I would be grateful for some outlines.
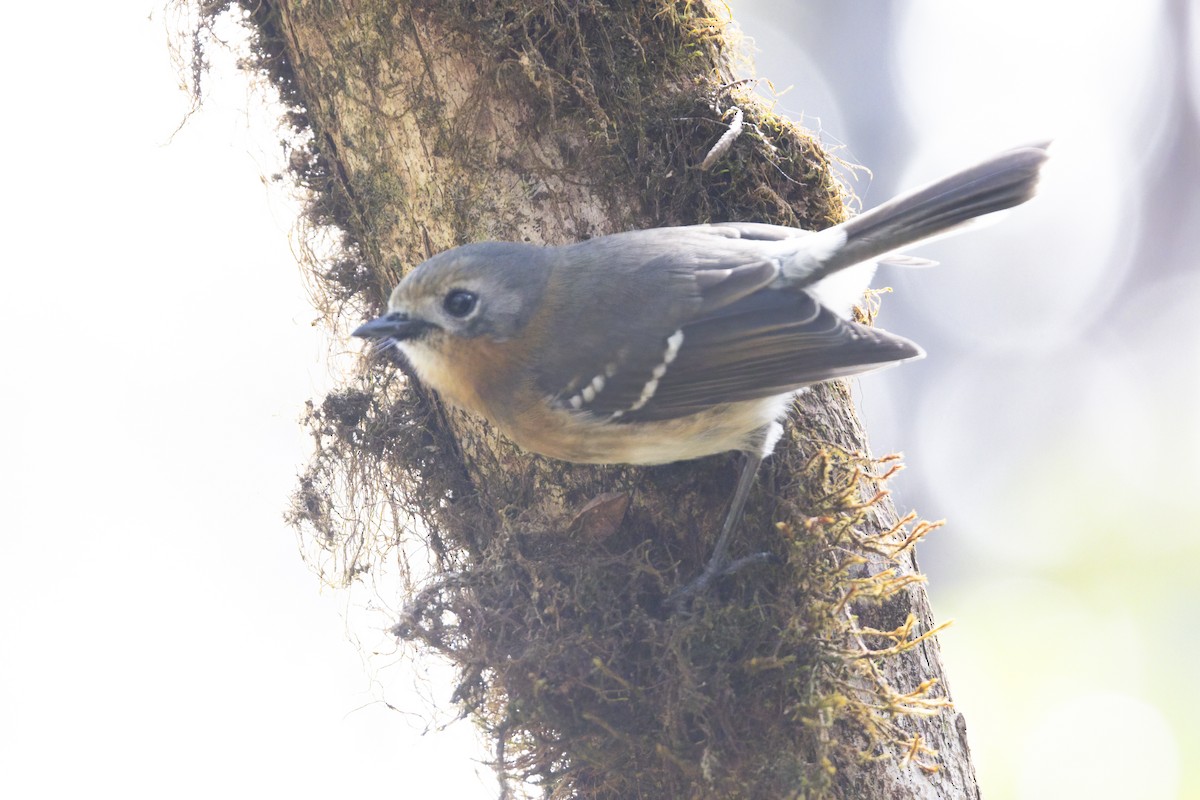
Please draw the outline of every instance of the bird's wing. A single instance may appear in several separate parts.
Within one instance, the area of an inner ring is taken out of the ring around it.
[[[679,329],[671,360],[649,389],[643,376],[607,386],[589,410],[627,422],[669,420],[699,412],[718,403],[731,403],[779,395],[825,380],[863,373],[922,355],[922,350],[907,339],[846,320],[821,305],[805,291],[764,290],[690,321]]]
[[[824,380],[860,374],[923,355],[921,349],[912,342],[889,333],[842,319],[803,291],[765,290],[699,317],[681,328],[682,336],[676,356],[657,383],[652,397],[635,411],[623,414],[618,418],[627,422],[665,420],[696,413],[715,404],[760,399],[786,393]],[[615,393],[606,400],[618,403],[631,395]]]
[[[780,271],[774,259],[740,264],[718,258],[684,264],[681,255],[665,254],[646,262],[637,285],[654,288],[647,297],[625,296],[626,324],[610,327],[597,352],[573,349],[569,365],[540,365],[537,383],[557,406],[619,422],[656,421],[688,416],[716,404],[771,397],[823,380],[857,374],[921,355],[920,348],[905,339],[842,319],[802,290],[768,288]],[[690,297],[687,304],[660,302],[656,297]],[[776,234],[770,225],[758,234]],[[699,227],[679,233],[701,233]]]
[[[681,350],[683,326],[695,318],[713,315],[752,296],[777,278],[780,269],[774,261],[740,263],[726,258],[692,257],[679,253],[666,253],[647,260],[638,270],[637,281],[618,274],[605,274],[603,280],[579,293],[591,302],[577,310],[563,337],[572,346],[546,349],[563,357],[534,364],[535,385],[557,406],[616,418],[642,408],[655,392],[651,382],[664,375]],[[604,337],[583,337],[572,334],[580,329],[605,331]],[[619,311],[615,324],[611,309]]]

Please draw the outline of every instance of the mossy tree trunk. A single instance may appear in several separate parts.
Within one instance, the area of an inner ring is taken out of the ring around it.
[[[949,708],[932,621],[910,546],[932,526],[898,518],[881,485],[892,463],[870,459],[844,384],[829,384],[800,396],[789,433],[764,471],[736,545],[740,552],[773,551],[781,562],[735,576],[698,600],[692,614],[671,614],[663,601],[672,588],[696,575],[707,557],[736,476],[737,455],[647,469],[578,467],[523,454],[481,423],[446,407],[390,365],[374,363],[315,407],[311,419],[320,448],[297,496],[295,521],[336,559],[347,578],[375,567],[367,553],[415,553],[418,534],[429,562],[412,572],[413,592],[396,633],[447,654],[462,670],[457,698],[493,733],[501,775],[538,784],[552,797],[977,797],[962,719]],[[332,323],[352,324],[382,308],[391,286],[432,252],[487,238],[555,244],[632,228],[722,220],[758,220],[820,229],[843,218],[842,193],[816,140],[770,112],[731,77],[729,32],[719,4],[635,0],[321,1],[248,0],[205,9],[210,16],[231,5],[257,32],[256,59],[293,107],[292,123],[313,135],[293,156],[296,174],[314,192],[310,219],[342,230],[343,252],[313,275]],[[745,113],[741,136],[708,169],[698,167],[727,127],[734,105]]]

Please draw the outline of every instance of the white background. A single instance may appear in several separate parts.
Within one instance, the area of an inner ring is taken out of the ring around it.
[[[205,107],[175,134],[191,103],[167,48],[171,22],[155,4],[22,4],[10,9],[0,35],[6,147],[0,406],[8,423],[0,461],[0,796],[25,798],[114,791],[129,797],[495,796],[469,723],[422,737],[431,701],[445,703],[450,686],[391,653],[386,635],[348,627],[363,599],[324,588],[303,564],[282,515],[310,446],[296,420],[339,367],[308,303],[289,240],[298,204],[269,176],[280,168],[272,112],[225,58],[214,64]],[[859,393],[878,450],[905,449],[912,467],[899,487],[900,502],[951,524],[922,550],[938,615],[959,620],[942,641],[988,797],[1182,798],[1199,785],[1180,754],[1197,749],[1196,580],[1188,570],[1200,548],[1192,507],[1200,489],[1189,465],[1200,439],[1200,345],[1192,318],[1197,299],[1195,161],[1179,131],[1194,131],[1200,66],[1178,47],[1178,3],[1079,3],[906,1],[887,4],[889,16],[838,29],[822,15],[838,4],[744,2],[732,9],[761,50],[758,70],[785,89],[780,105],[876,172],[873,182],[855,185],[867,206],[1002,147],[1051,134],[1059,143],[1042,198],[995,227],[937,247],[940,269],[883,277],[897,289],[879,322],[926,345],[927,361],[860,382]],[[872,29],[888,44],[871,50]]]
[[[279,155],[263,98],[247,89],[228,57],[216,62],[205,108],[172,136],[191,104],[169,55],[167,21],[156,4],[75,3],[74,8],[22,3],[3,26],[0,75],[7,104],[4,287],[0,292],[4,347],[0,397],[6,423],[0,479],[0,565],[0,797],[13,798],[107,795],[130,797],[494,797],[496,784],[485,768],[476,779],[474,733],[467,722],[445,734],[421,736],[429,698],[445,704],[451,690],[370,654],[383,635],[361,644],[343,621],[351,598],[326,588],[304,566],[283,514],[311,445],[298,423],[305,401],[329,385],[326,342],[306,295],[289,239],[298,206],[269,181]]]

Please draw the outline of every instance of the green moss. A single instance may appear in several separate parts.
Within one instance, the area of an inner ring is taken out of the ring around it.
[[[823,448],[792,477],[810,485],[814,506],[789,506],[779,527],[786,565],[746,576],[701,599],[691,615],[671,614],[665,606],[666,593],[679,582],[671,551],[634,520],[600,542],[548,532],[507,534],[493,539],[471,571],[447,576],[416,598],[395,633],[438,651],[461,666],[460,697],[504,745],[504,769],[514,777],[540,783],[552,797],[682,797],[695,795],[730,798],[787,796],[797,785],[808,787],[810,796],[823,796],[838,765],[893,754],[930,758],[904,727],[905,717],[941,707],[925,687],[907,698],[880,681],[873,660],[914,647],[920,638],[910,629],[887,632],[887,653],[870,658],[863,639],[884,634],[863,632],[849,612],[848,590],[879,603],[904,587],[885,575],[848,577],[874,542],[860,532],[874,504],[855,502],[864,479],[891,465]]]

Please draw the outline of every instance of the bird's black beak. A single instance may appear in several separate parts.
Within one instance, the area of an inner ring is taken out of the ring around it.
[[[401,341],[412,338],[428,325],[422,321],[413,319],[401,312],[393,312],[365,323],[352,332],[352,336],[367,339],[391,339],[397,341]]]

